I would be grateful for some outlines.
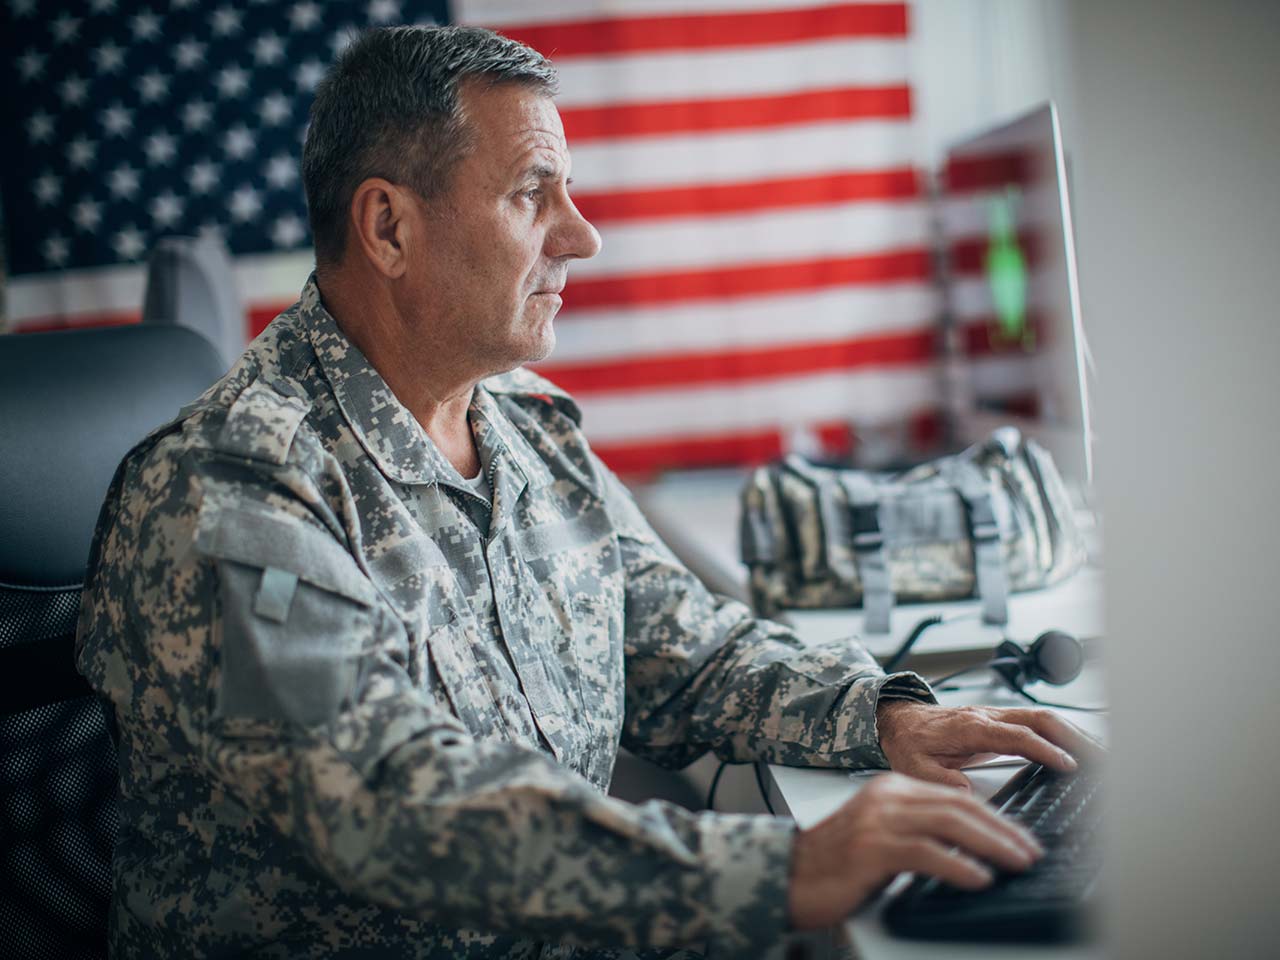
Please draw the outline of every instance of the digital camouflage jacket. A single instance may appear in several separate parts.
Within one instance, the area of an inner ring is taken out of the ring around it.
[[[929,697],[913,674],[887,679],[854,640],[805,649],[786,628],[753,618],[746,606],[709,594],[656,537],[623,487],[587,447],[570,397],[525,370],[490,379],[476,389],[468,416],[492,490],[491,504],[475,494],[323,307],[314,279],[220,382],[128,454],[113,482],[96,533],[79,628],[78,666],[112,708],[119,741],[120,827],[114,852],[113,949],[118,957],[660,957],[709,942],[736,956],[756,955],[784,934],[791,823],[770,817],[696,813],[658,801],[635,806],[605,795],[619,744],[671,767],[706,753],[799,765],[884,766],[873,719],[878,695]]]

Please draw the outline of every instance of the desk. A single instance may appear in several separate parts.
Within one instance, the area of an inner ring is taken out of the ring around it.
[[[939,613],[948,620],[924,632],[909,663],[927,677],[983,661],[1004,635],[1027,642],[1049,627],[1064,629],[1083,639],[1102,636],[1102,582],[1100,569],[1088,567],[1054,588],[1011,595],[1008,624],[1001,628],[980,623],[977,601],[901,605],[894,609],[890,632],[880,636],[861,634],[862,618],[859,610],[788,611],[785,618],[805,643],[859,634],[872,654],[882,657],[895,649],[921,618]],[[745,477],[741,470],[679,475],[633,490],[652,525],[678,556],[714,590],[746,600],[747,570],[737,556],[738,493]],[[846,925],[845,932],[856,956],[870,960],[922,960],[940,957],[1006,960],[1083,960],[1101,955],[1099,945],[1054,946],[930,943],[906,941],[888,935],[879,920],[883,897],[868,904]],[[869,777],[848,772],[771,766],[768,786],[774,810],[791,815],[801,828],[813,826],[856,793]],[[976,703],[1001,706],[1026,706],[1013,692],[985,683],[985,674],[978,672],[964,690],[938,693],[939,701],[949,705]],[[1080,678],[1065,688],[1048,688],[1047,698],[1087,706],[1106,701],[1100,663],[1091,658]],[[996,767],[970,772],[976,789],[988,797],[1013,774],[1015,767]],[[1104,721],[1097,715],[1063,711],[1062,715],[1101,740],[1105,738]]]

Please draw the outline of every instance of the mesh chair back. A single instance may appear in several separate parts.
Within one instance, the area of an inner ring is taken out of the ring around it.
[[[107,712],[74,668],[74,632],[94,520],[117,462],[134,443],[216,380],[223,365],[210,345],[192,332],[175,328],[130,328],[0,337],[0,511],[0,957],[20,960],[105,957],[111,850],[116,828],[116,761]]]

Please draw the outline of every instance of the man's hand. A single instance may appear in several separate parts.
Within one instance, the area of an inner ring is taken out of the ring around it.
[[[1098,745],[1076,727],[1047,710],[969,706],[953,708],[906,700],[889,700],[878,704],[877,719],[881,747],[893,770],[918,778],[967,789],[971,786],[960,769],[988,757],[1004,754],[1016,755],[1066,773],[1076,768],[1076,757],[1086,758],[1100,751]]]
[[[887,772],[870,782],[834,814],[813,827],[797,833],[793,849],[788,905],[792,924],[797,929],[811,929],[837,923],[899,872],[910,871],[933,875],[966,890],[987,886],[994,877],[984,863],[1015,871],[1026,869],[1044,851],[1027,831],[970,794]]]

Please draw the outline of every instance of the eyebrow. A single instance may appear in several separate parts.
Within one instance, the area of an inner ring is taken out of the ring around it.
[[[556,179],[563,175],[561,171],[551,165],[541,162],[536,162],[524,170],[524,176],[531,176],[541,179]]]

